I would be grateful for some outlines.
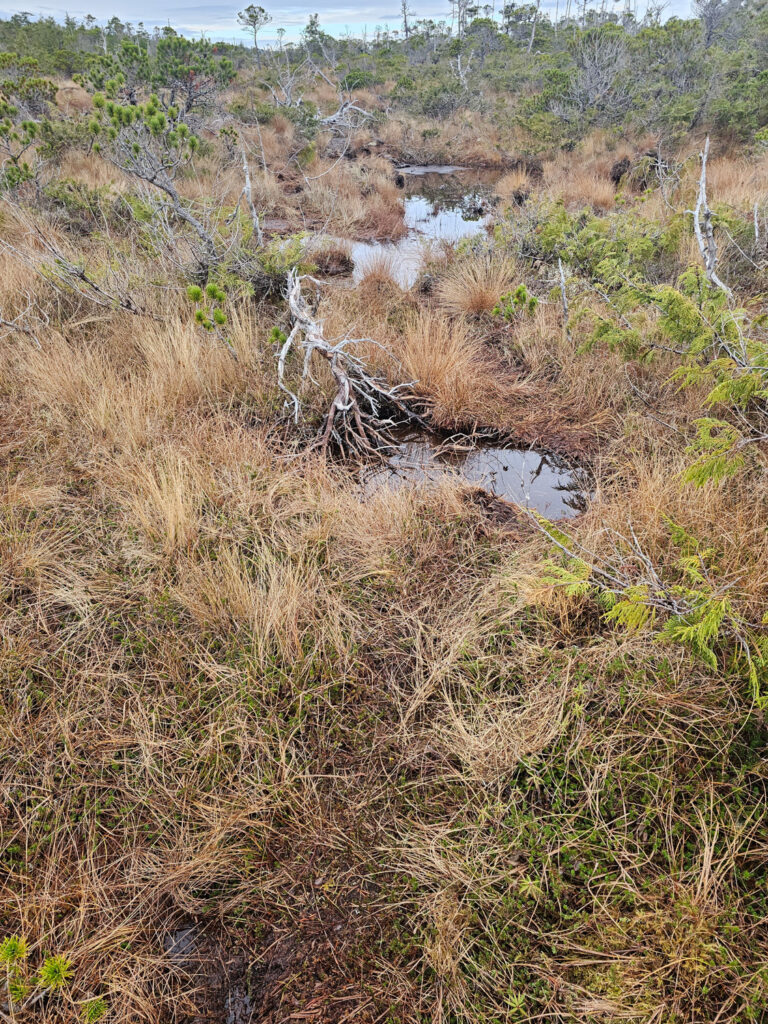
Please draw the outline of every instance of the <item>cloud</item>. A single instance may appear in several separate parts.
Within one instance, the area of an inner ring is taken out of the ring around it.
[[[93,0],[88,8],[74,9],[33,2],[24,5],[23,9],[40,16],[52,16],[61,21],[67,12],[79,20],[91,13],[103,24],[115,15],[135,25],[141,21],[149,29],[169,24],[186,35],[198,35],[202,32],[214,39],[248,41],[249,33],[238,25],[236,14],[249,0],[230,3],[215,3],[162,8],[162,16],[158,17],[158,6],[146,0],[135,0],[116,11],[112,0]],[[296,38],[313,13],[319,13],[321,26],[332,35],[349,30],[354,34],[366,29],[370,32],[377,26],[399,27],[401,15],[389,6],[383,8],[363,0],[359,3],[339,4],[338,0],[309,0],[309,6],[305,3],[290,3],[270,8],[268,0],[261,0],[274,19],[262,34],[265,44],[277,40],[273,30],[281,26],[287,29],[287,38]],[[418,17],[450,20],[448,0],[424,0],[417,8]],[[690,13],[690,0],[672,0],[666,14],[686,15]],[[542,7],[554,13],[558,0],[543,0]],[[0,13],[6,19],[19,9]],[[496,6],[499,10],[505,0],[496,0]],[[559,7],[562,12],[565,3],[561,0]]]

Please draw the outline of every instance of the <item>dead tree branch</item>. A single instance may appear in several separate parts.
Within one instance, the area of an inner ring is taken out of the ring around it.
[[[28,247],[22,248],[4,240],[0,240],[0,249],[5,251],[33,270],[42,278],[63,294],[75,294],[88,300],[95,305],[112,310],[119,309],[136,316],[145,316],[155,320],[160,318],[136,302],[124,284],[129,276],[127,269],[120,276],[112,268],[106,268],[109,283],[97,281],[82,263],[73,261],[56,243],[29,220],[24,220],[28,233],[33,242]],[[21,217],[21,212],[17,209],[17,216]],[[31,330],[23,332],[32,335]]]
[[[33,315],[38,319],[40,327],[49,327],[50,319],[44,311],[38,308],[30,295],[26,292],[26,307],[12,319],[6,319],[0,310],[0,338],[16,333],[21,333],[30,338],[38,349],[42,347],[38,335],[26,321]]]
[[[361,344],[377,344],[370,339],[345,337],[337,341],[330,341],[324,337],[322,321],[317,320],[302,292],[302,278],[294,269],[288,274],[287,297],[293,327],[278,354],[278,382],[281,389],[288,397],[286,403],[292,410],[294,422],[298,423],[301,416],[301,402],[297,394],[289,389],[285,382],[286,361],[292,350],[299,347],[303,356],[302,383],[308,380],[319,386],[312,374],[312,360],[316,354],[326,361],[336,386],[336,391],[316,441],[325,454],[332,442],[343,452],[370,454],[390,444],[386,431],[394,422],[387,413],[397,410],[403,417],[425,425],[421,419],[407,407],[402,392],[411,385],[388,386],[387,381],[369,374],[362,359],[349,350]]]
[[[707,280],[712,284],[719,288],[731,299],[733,295],[732,291],[720,278],[717,274],[718,253],[712,221],[712,212],[708,205],[706,190],[706,174],[710,143],[709,135],[707,136],[704,148],[700,154],[701,168],[699,187],[695,209],[687,212],[692,213],[695,236],[704,263]]]
[[[298,108],[303,101],[304,88],[308,83],[309,76],[308,72],[309,62],[305,59],[292,68],[286,54],[284,64],[276,63],[274,70],[274,85],[267,81],[261,82],[270,91],[275,107],[280,108]]]
[[[463,90],[468,91],[468,76],[475,53],[472,49],[467,56],[466,62],[463,61],[461,52],[456,56],[455,60],[451,60],[450,65]]]
[[[244,178],[244,187],[241,196],[245,198],[247,204],[249,209],[255,238],[259,248],[263,248],[264,242],[263,235],[259,217],[253,198],[251,178],[246,151],[242,138],[240,138],[240,144],[242,159],[242,163]]]
[[[346,99],[342,99],[337,110],[331,114],[321,118],[320,125],[327,130],[343,135],[356,128],[363,122],[374,116],[367,111]]]

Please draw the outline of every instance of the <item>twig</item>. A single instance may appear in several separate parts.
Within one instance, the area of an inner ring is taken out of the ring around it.
[[[563,311],[563,319],[565,335],[567,340],[571,342],[571,334],[569,324],[569,310],[564,270],[561,258],[558,255],[558,264],[560,280],[560,288]]]
[[[425,427],[424,421],[407,406],[400,392],[411,385],[388,386],[386,382],[369,374],[360,358],[348,350],[362,343],[378,344],[371,339],[344,337],[334,342],[325,338],[321,322],[317,320],[302,293],[302,278],[293,268],[288,275],[287,296],[293,327],[278,353],[278,383],[292,409],[294,422],[298,423],[301,413],[301,404],[298,395],[285,384],[285,369],[287,358],[296,345],[300,345],[303,353],[302,381],[308,380],[319,386],[311,371],[312,357],[317,354],[326,360],[336,385],[336,391],[316,441],[324,454],[333,440],[341,450],[350,450],[367,455],[390,445],[386,432],[392,421],[383,414],[387,407],[394,407],[407,418]]]
[[[243,194],[246,200],[250,213],[254,234],[259,248],[262,248],[264,244],[263,234],[258,213],[255,206],[253,199],[251,179],[246,150],[241,136],[240,143],[244,181],[244,185]]]

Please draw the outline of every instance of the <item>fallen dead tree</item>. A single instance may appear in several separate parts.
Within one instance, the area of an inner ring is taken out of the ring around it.
[[[380,346],[373,339],[344,337],[339,340],[329,340],[324,337],[322,321],[317,319],[302,291],[303,277],[292,269],[288,276],[287,297],[291,319],[291,329],[278,354],[278,384],[288,397],[285,405],[292,409],[293,422],[298,423],[301,417],[301,402],[297,394],[289,389],[285,382],[286,361],[293,350],[300,349],[303,359],[301,383],[309,381],[319,387],[319,383],[312,375],[312,362],[315,355],[325,359],[337,389],[315,441],[324,454],[332,443],[343,453],[369,455],[391,446],[388,430],[395,425],[395,415],[427,427],[424,421],[406,405],[410,384],[390,385],[383,379],[369,373],[362,359],[350,349],[363,344]]]

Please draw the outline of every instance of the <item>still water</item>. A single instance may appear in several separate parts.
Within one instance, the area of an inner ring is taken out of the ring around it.
[[[404,183],[404,220],[408,233],[399,241],[392,243],[374,243],[356,242],[351,244],[350,252],[354,265],[353,280],[360,280],[372,263],[386,258],[392,278],[402,287],[408,288],[415,283],[431,246],[440,243],[455,244],[461,239],[484,234],[490,216],[492,185],[499,174],[469,171],[453,165],[400,168]]]
[[[398,435],[396,449],[383,465],[368,466],[361,470],[361,485],[367,495],[385,488],[397,489],[406,486],[435,484],[448,476],[481,487],[493,495],[537,511],[551,520],[571,517],[584,510],[586,503],[586,484],[582,474],[550,454],[530,449],[517,449],[470,444],[467,440],[452,439],[446,442],[420,432],[410,432],[406,430]]]

